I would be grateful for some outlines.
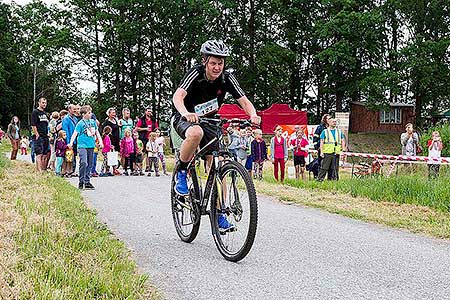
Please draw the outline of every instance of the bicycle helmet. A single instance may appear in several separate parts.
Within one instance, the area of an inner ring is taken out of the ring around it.
[[[209,40],[202,44],[200,51],[201,54],[207,56],[211,56],[226,57],[230,55],[228,47],[220,40]]]

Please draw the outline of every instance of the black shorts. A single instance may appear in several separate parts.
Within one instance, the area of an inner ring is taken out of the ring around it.
[[[173,122],[175,130],[182,139],[186,139],[185,134],[188,128],[195,125],[199,125],[203,130],[203,137],[200,143],[200,148],[202,148],[212,140],[216,137],[216,132],[217,128],[213,125],[208,124],[204,123],[199,124],[191,123],[187,121],[181,119],[181,114],[176,114]],[[216,149],[218,149],[219,144],[217,140],[212,146],[210,151],[207,151],[206,154],[211,154]]]
[[[142,163],[143,161],[143,154],[136,154],[135,159],[135,163]]]
[[[38,136],[40,137],[38,139],[34,141],[34,147],[36,156],[37,155],[45,155],[50,152],[50,148],[49,138],[47,137]]]
[[[305,162],[305,157],[303,156],[298,156],[294,155],[294,166],[300,165],[300,167],[305,167],[306,163]]]

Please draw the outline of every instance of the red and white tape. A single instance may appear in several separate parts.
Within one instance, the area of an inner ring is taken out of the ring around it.
[[[385,160],[389,160],[410,161],[437,162],[438,163],[450,163],[450,157],[441,157],[439,158],[435,157],[417,156],[413,156],[397,155],[399,156],[392,155],[376,154],[362,153],[344,152],[340,155],[344,155],[348,157],[358,157],[369,158]]]

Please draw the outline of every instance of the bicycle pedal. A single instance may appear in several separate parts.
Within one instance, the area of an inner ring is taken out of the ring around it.
[[[231,228],[225,230],[221,230],[219,229],[220,236],[221,235],[226,235],[227,233],[236,232],[237,230],[237,228],[235,227],[231,227]]]

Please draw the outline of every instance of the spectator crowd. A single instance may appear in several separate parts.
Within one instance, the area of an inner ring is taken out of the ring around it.
[[[21,123],[17,116],[13,117],[5,133],[0,128],[0,142],[5,135],[12,144],[11,160],[16,159],[19,151],[21,155],[26,155],[31,147],[31,158],[38,171],[50,170],[63,177],[79,177],[79,189],[93,189],[90,177],[129,176],[156,176],[167,175],[166,162],[164,151],[165,141],[151,107],[146,107],[142,115],[133,119],[128,108],[123,109],[119,118],[115,108],[107,108],[105,121],[100,122],[88,104],[83,106],[72,104],[68,105],[67,110],[55,111],[50,114],[46,112],[47,102],[46,98],[39,98],[38,107],[31,113],[31,127],[30,134],[21,136]],[[228,148],[238,162],[242,164],[254,179],[262,179],[265,162],[270,160],[273,165],[274,179],[283,182],[285,178],[286,166],[291,150],[293,159],[295,178],[306,180],[306,171],[310,171],[318,181],[339,179],[339,163],[342,152],[347,151],[346,138],[342,130],[336,127],[336,120],[326,113],[321,119],[321,123],[315,130],[311,145],[302,127],[298,125],[294,126],[294,132],[291,136],[284,135],[282,126],[277,126],[268,145],[263,138],[262,131],[251,127],[241,128],[236,124],[231,124],[227,129],[229,143]],[[415,156],[422,153],[418,134],[414,130],[413,125],[409,123],[401,135],[402,155]],[[435,131],[428,143],[429,157],[440,158],[443,145],[439,132]],[[439,173],[440,161],[428,161],[429,178],[436,178]],[[312,149],[318,154],[307,164],[307,159]],[[99,153],[102,159],[102,165],[97,169],[97,164]],[[77,158],[79,162],[77,175]]]
[[[103,123],[99,121],[89,105],[82,106],[73,104],[68,105],[67,110],[55,111],[50,114],[46,113],[47,101],[44,97],[38,100],[38,107],[31,113],[31,129],[29,135],[21,136],[21,128],[19,118],[15,115],[9,124],[6,134],[12,145],[11,160],[16,159],[20,147],[21,155],[26,155],[29,147],[31,148],[31,158],[38,172],[50,170],[60,177],[79,177],[79,189],[94,189],[90,177],[127,176],[153,176],[167,175],[164,151],[165,141],[158,127],[158,121],[153,117],[152,108],[147,106],[142,116],[132,120],[129,108],[123,108],[121,118],[117,117],[116,108],[109,108],[106,112],[106,117]],[[97,169],[97,163],[99,152],[103,161],[101,166]],[[1,139],[5,134],[1,131]],[[118,170],[120,165],[124,171]]]

